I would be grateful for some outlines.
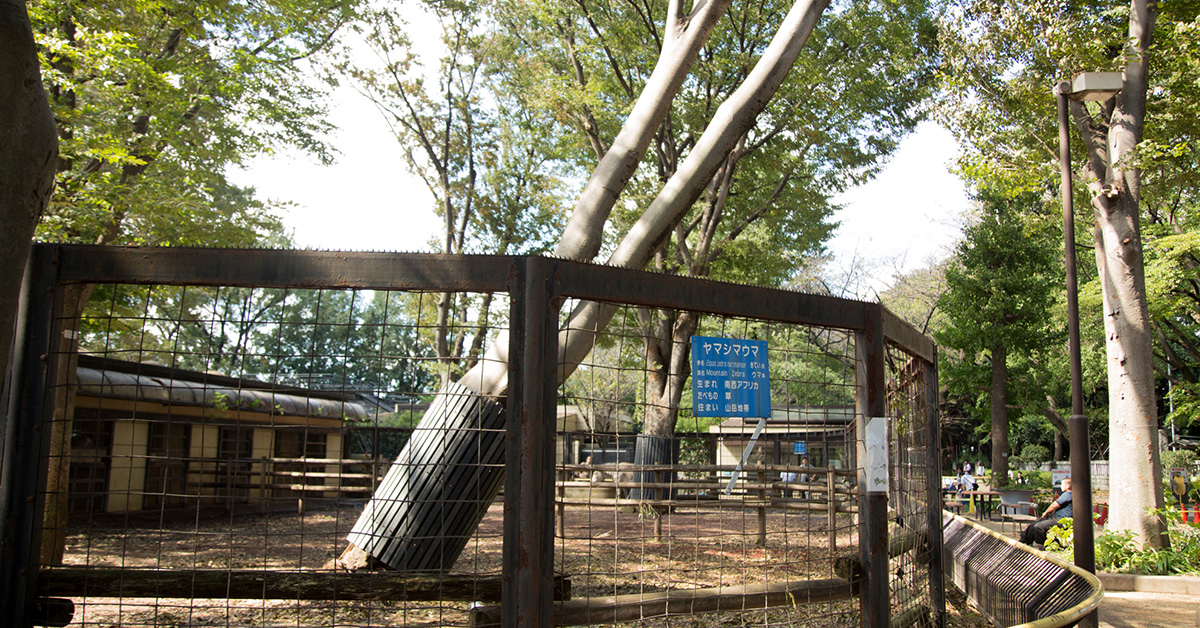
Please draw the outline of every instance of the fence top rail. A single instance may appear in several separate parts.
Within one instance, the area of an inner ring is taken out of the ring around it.
[[[933,342],[876,303],[753,286],[558,259],[515,256],[251,249],[233,249],[37,244],[32,253],[33,261],[54,266],[59,283],[113,283],[314,289],[426,290],[435,291],[510,292],[529,261],[536,259],[555,283],[556,296],[642,306],[661,307],[865,332],[882,310],[882,332],[891,343],[932,362]]]

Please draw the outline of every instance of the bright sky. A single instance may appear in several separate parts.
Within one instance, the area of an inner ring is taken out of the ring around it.
[[[839,263],[847,263],[856,255],[876,264],[905,271],[915,270],[947,257],[962,233],[962,218],[969,202],[962,182],[948,170],[957,152],[955,140],[949,131],[932,122],[925,122],[904,140],[883,171],[873,180],[849,191],[836,200],[845,207],[834,216],[841,225],[829,245]]]
[[[406,171],[401,150],[380,113],[365,98],[348,88],[339,88],[330,120],[339,127],[331,142],[343,153],[334,166],[323,166],[306,157],[288,153],[255,159],[247,169],[231,176],[237,183],[255,186],[263,197],[295,203],[282,217],[300,247],[316,249],[375,251],[407,251],[430,250],[429,242],[437,237],[441,225],[432,207],[432,197],[422,182]],[[846,207],[834,217],[842,224],[830,246],[838,264],[846,264],[856,255],[874,266],[887,267],[887,282],[894,267],[909,271],[945,256],[960,232],[959,217],[968,204],[961,183],[946,169],[956,150],[950,132],[928,122],[905,140],[885,170],[874,181],[848,192],[837,200]]]

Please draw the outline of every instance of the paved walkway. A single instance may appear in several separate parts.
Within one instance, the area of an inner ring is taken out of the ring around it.
[[[1200,627],[1200,596],[1136,591],[1106,591],[1099,607],[1099,627],[1104,628],[1195,628]]]

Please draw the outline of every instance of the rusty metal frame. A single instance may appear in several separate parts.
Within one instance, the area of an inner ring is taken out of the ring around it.
[[[32,585],[38,568],[37,549],[46,475],[44,460],[48,431],[40,429],[47,411],[46,394],[54,357],[51,345],[57,319],[57,286],[66,283],[110,283],[295,288],[390,289],[424,291],[508,292],[511,298],[509,417],[506,473],[503,618],[505,626],[549,626],[553,588],[553,426],[558,312],[565,298],[677,309],[851,331],[858,341],[861,416],[882,416],[885,409],[884,344],[892,344],[934,365],[936,354],[933,342],[876,303],[712,281],[540,257],[415,254],[247,249],[243,250],[51,245],[35,245],[31,257],[25,330],[15,374],[20,375],[4,435],[4,531],[0,541],[5,565],[0,568],[0,613],[28,625],[37,604]],[[863,625],[882,628],[888,624],[889,592],[887,577],[887,495],[859,496],[863,520],[860,549],[864,568]],[[934,571],[931,586],[941,588],[940,571]],[[936,424],[936,405],[929,420]]]

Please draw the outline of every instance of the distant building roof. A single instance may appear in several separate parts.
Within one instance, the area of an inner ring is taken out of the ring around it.
[[[254,411],[290,416],[353,420],[364,420],[370,415],[364,406],[351,400],[353,392],[345,395],[324,391],[312,391],[300,388],[279,386],[257,380],[236,378],[218,374],[193,371],[153,364],[137,363],[81,354],[77,370],[78,394],[93,397],[160,402],[171,405]]]
[[[800,433],[823,432],[834,430],[843,430],[854,421],[856,409],[852,406],[803,406],[774,408],[764,427],[764,433]],[[750,417],[746,418],[737,417],[728,419],[720,424],[709,428],[710,433],[752,433],[758,425],[759,418]]]

